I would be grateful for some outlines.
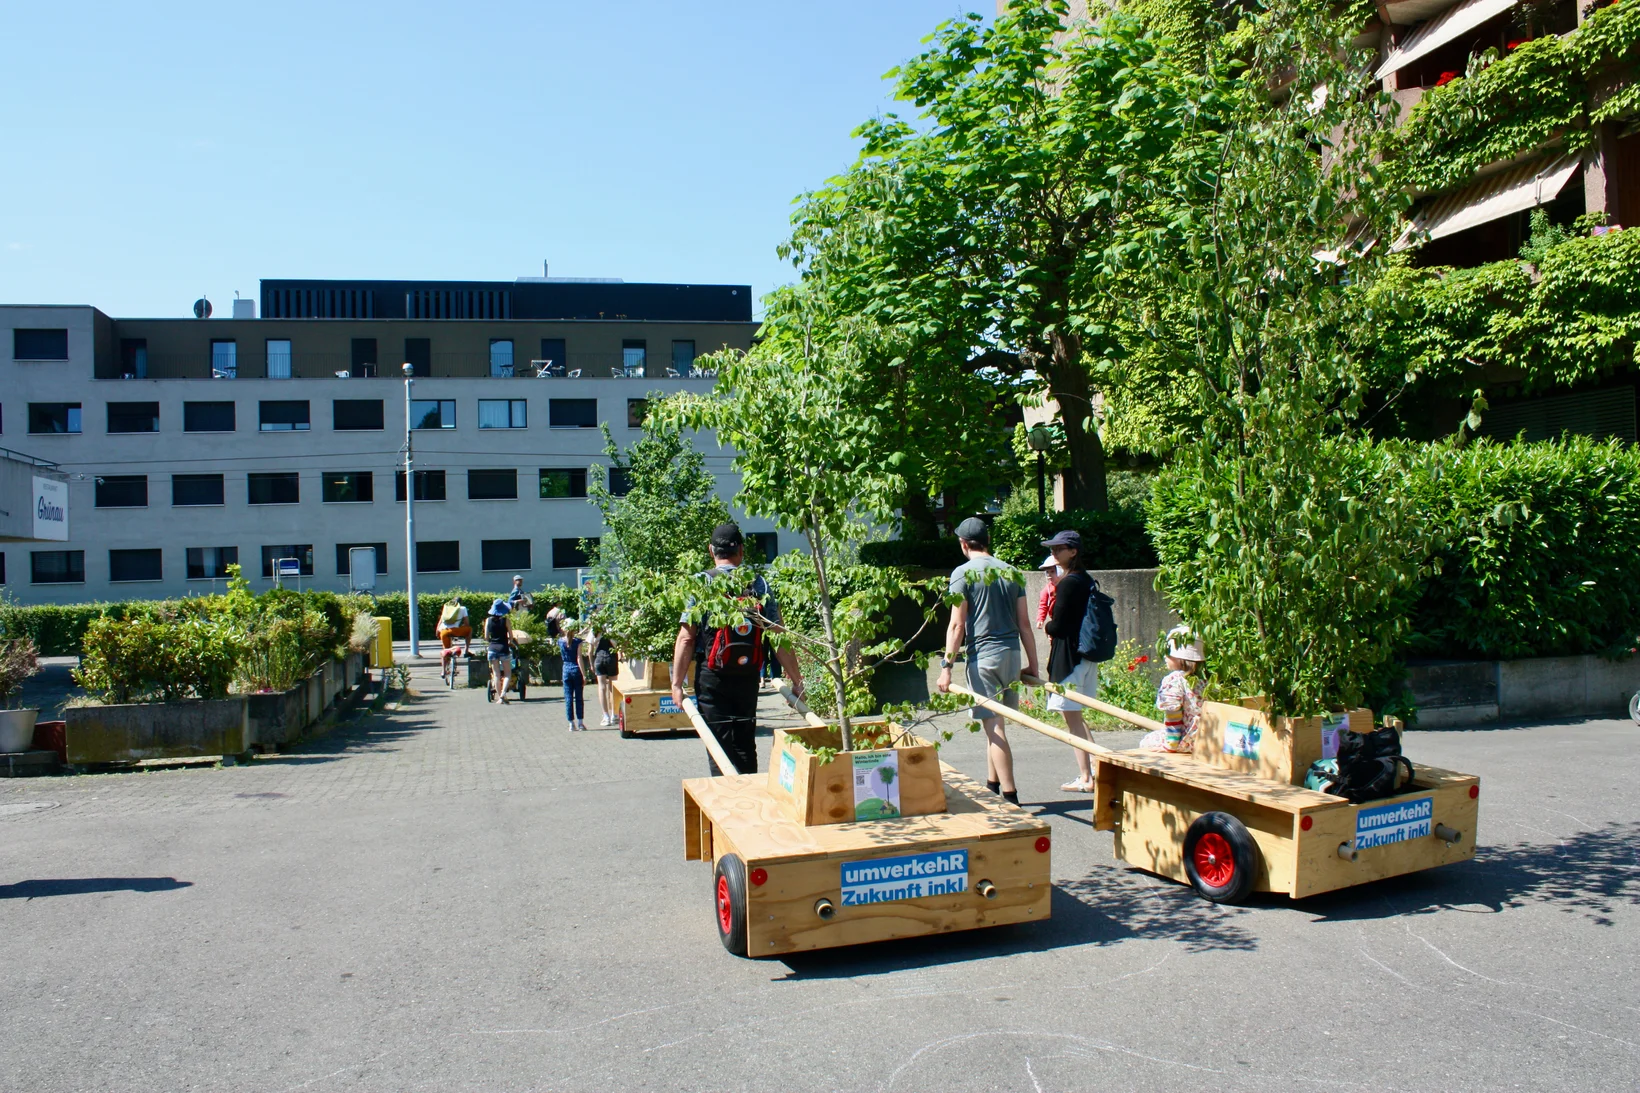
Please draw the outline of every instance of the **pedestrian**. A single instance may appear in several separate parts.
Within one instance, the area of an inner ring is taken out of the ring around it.
[[[1039,570],[1044,571],[1047,579],[1039,599],[1036,620],[1039,629],[1043,628],[1052,611],[1058,582],[1063,572],[1055,561],[1051,552],[1039,566]]]
[[[1017,685],[1021,674],[1021,647],[1023,643],[1028,675],[1038,676],[1038,661],[1023,585],[1016,570],[990,555],[990,530],[981,519],[970,517],[959,524],[955,532],[967,561],[950,575],[950,592],[964,598],[952,608],[937,687],[942,694],[950,691],[952,661],[966,645],[968,689],[978,696],[1018,709]],[[987,738],[987,787],[1017,805],[1018,801],[1011,751],[1000,717],[976,705],[971,712],[972,718],[981,722]]]
[[[507,603],[511,612],[518,612],[533,606],[533,599],[523,588],[523,579],[521,575],[515,575],[512,579],[512,588],[507,598]]]
[[[709,541],[715,568],[701,575],[710,581],[726,581],[744,590],[744,597],[756,605],[742,622],[728,628],[713,627],[707,619],[696,625],[685,612],[676,640],[671,668],[672,699],[682,708],[690,663],[696,667],[695,698],[701,716],[741,775],[757,772],[756,710],[760,686],[763,633],[783,633],[779,606],[764,577],[737,573],[744,560],[744,538],[737,524],[727,523],[716,526]],[[802,672],[791,648],[775,649],[796,697],[803,694]],[[714,776],[720,773],[717,763],[709,759],[709,770]]]
[[[507,690],[511,682],[511,661],[512,655],[511,630],[508,618],[509,609],[505,599],[495,599],[485,619],[483,632],[487,647],[487,661],[492,685],[490,701],[508,702]]]
[[[1077,531],[1062,531],[1044,542],[1062,575],[1058,580],[1053,608],[1044,628],[1051,640],[1046,679],[1089,697],[1097,697],[1097,664],[1083,657],[1079,645],[1082,623],[1093,587],[1092,578],[1086,573],[1081,536]],[[1090,741],[1082,704],[1060,694],[1050,694],[1046,708],[1061,713],[1069,733]],[[1074,748],[1078,771],[1078,778],[1061,786],[1061,791],[1092,793],[1094,788],[1094,778],[1089,753]]]
[[[594,634],[594,644],[592,656],[592,669],[598,684],[600,706],[603,714],[601,724],[606,727],[619,724],[618,711],[614,695],[614,685],[618,672],[619,659],[613,640],[607,635]]]
[[[1141,741],[1140,748],[1172,752],[1192,752],[1206,683],[1201,670],[1205,659],[1204,643],[1185,624],[1169,631],[1166,664],[1170,670],[1159,683],[1156,705],[1163,715],[1164,728],[1147,734]]]
[[[562,680],[566,717],[570,731],[587,731],[584,719],[584,689],[586,673],[591,669],[585,642],[580,634],[577,619],[565,618],[562,623],[558,646],[563,665]]]

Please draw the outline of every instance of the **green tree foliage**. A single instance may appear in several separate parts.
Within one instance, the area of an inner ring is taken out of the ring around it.
[[[966,389],[961,377],[979,375],[1007,394],[1049,395],[1058,402],[1067,448],[1067,504],[1080,508],[1105,507],[1104,451],[1094,420],[1092,367],[1116,350],[1115,338],[1098,318],[1121,286],[1101,259],[1114,231],[1138,199],[1137,179],[1186,129],[1193,109],[1177,59],[1130,17],[1111,15],[1094,32],[1065,32],[1063,3],[1015,3],[989,27],[977,15],[941,25],[927,50],[898,70],[897,96],[920,112],[916,124],[891,113],[859,128],[864,149],[855,168],[804,200],[787,250],[841,313],[860,315],[892,332],[912,373],[934,377],[921,384],[924,392]],[[920,480],[936,468],[897,469]],[[938,406],[909,403],[939,414]]]
[[[1346,223],[1385,229],[1403,204],[1374,161],[1381,143],[1387,101],[1371,87],[1363,55],[1350,48],[1351,26],[1300,0],[1273,0],[1239,26],[1234,55],[1210,55],[1197,103],[1199,124],[1152,176],[1154,220],[1135,234],[1123,261],[1145,269],[1171,306],[1140,308],[1135,320],[1146,340],[1202,386],[1202,432],[1157,483],[1158,506],[1180,492],[1193,499],[1201,516],[1184,543],[1158,535],[1162,586],[1181,613],[1207,638],[1216,666],[1239,685],[1266,696],[1276,713],[1302,715],[1359,701],[1372,672],[1392,656],[1407,623],[1396,607],[1417,576],[1425,552],[1413,502],[1404,488],[1385,488],[1350,435],[1367,387],[1360,364],[1335,332],[1355,319],[1346,283],[1372,281],[1379,259],[1341,244]],[[1315,256],[1331,248],[1337,263]]]

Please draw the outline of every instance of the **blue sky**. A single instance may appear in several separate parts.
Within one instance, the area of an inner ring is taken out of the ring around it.
[[[8,44],[0,76],[0,138],[10,153],[0,177],[0,303],[90,303],[115,316],[184,316],[202,291],[226,314],[235,290],[254,298],[260,277],[515,279],[551,262],[553,276],[616,276],[631,281],[750,283],[758,296],[792,276],[773,251],[785,231],[793,197],[850,164],[853,126],[890,105],[882,73],[912,54],[939,21],[992,3],[908,0],[449,4],[285,1],[277,4],[8,4],[2,24]]]

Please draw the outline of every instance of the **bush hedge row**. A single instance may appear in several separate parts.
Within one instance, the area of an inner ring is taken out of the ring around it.
[[[1073,510],[1036,514],[997,516],[991,523],[993,552],[1000,559],[1023,568],[1034,568],[1045,555],[1040,543],[1060,530],[1077,530],[1082,536],[1089,569],[1149,568],[1157,565],[1157,556],[1146,530],[1143,510],[1135,508],[1113,508],[1109,511]],[[955,536],[936,540],[896,540],[866,544],[861,549],[861,561],[865,564],[951,570],[964,561]]]

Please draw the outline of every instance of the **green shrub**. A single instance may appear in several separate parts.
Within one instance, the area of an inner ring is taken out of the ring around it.
[[[1149,568],[1157,565],[1157,555],[1146,528],[1143,510],[1132,508],[1113,508],[1107,511],[1069,510],[1039,515],[1033,512],[1023,516],[1000,516],[992,523],[992,553],[1010,564],[1026,569],[1034,568],[1046,554],[1041,542],[1061,530],[1076,530],[1082,535],[1087,569]]]
[[[194,616],[164,618],[157,612],[118,619],[107,616],[93,619],[84,633],[82,663],[73,676],[82,687],[109,703],[120,703],[225,697],[240,650],[230,623]]]
[[[938,540],[889,540],[863,544],[859,549],[860,563],[875,566],[890,566],[942,570],[951,570],[962,564],[964,560],[956,539],[952,537]]]
[[[70,656],[79,654],[84,633],[93,620],[106,616],[119,619],[133,612],[150,611],[160,606],[159,601],[126,601],[128,602],[22,606],[10,604],[0,605],[0,633],[10,637],[28,637],[34,642],[41,656]]]

